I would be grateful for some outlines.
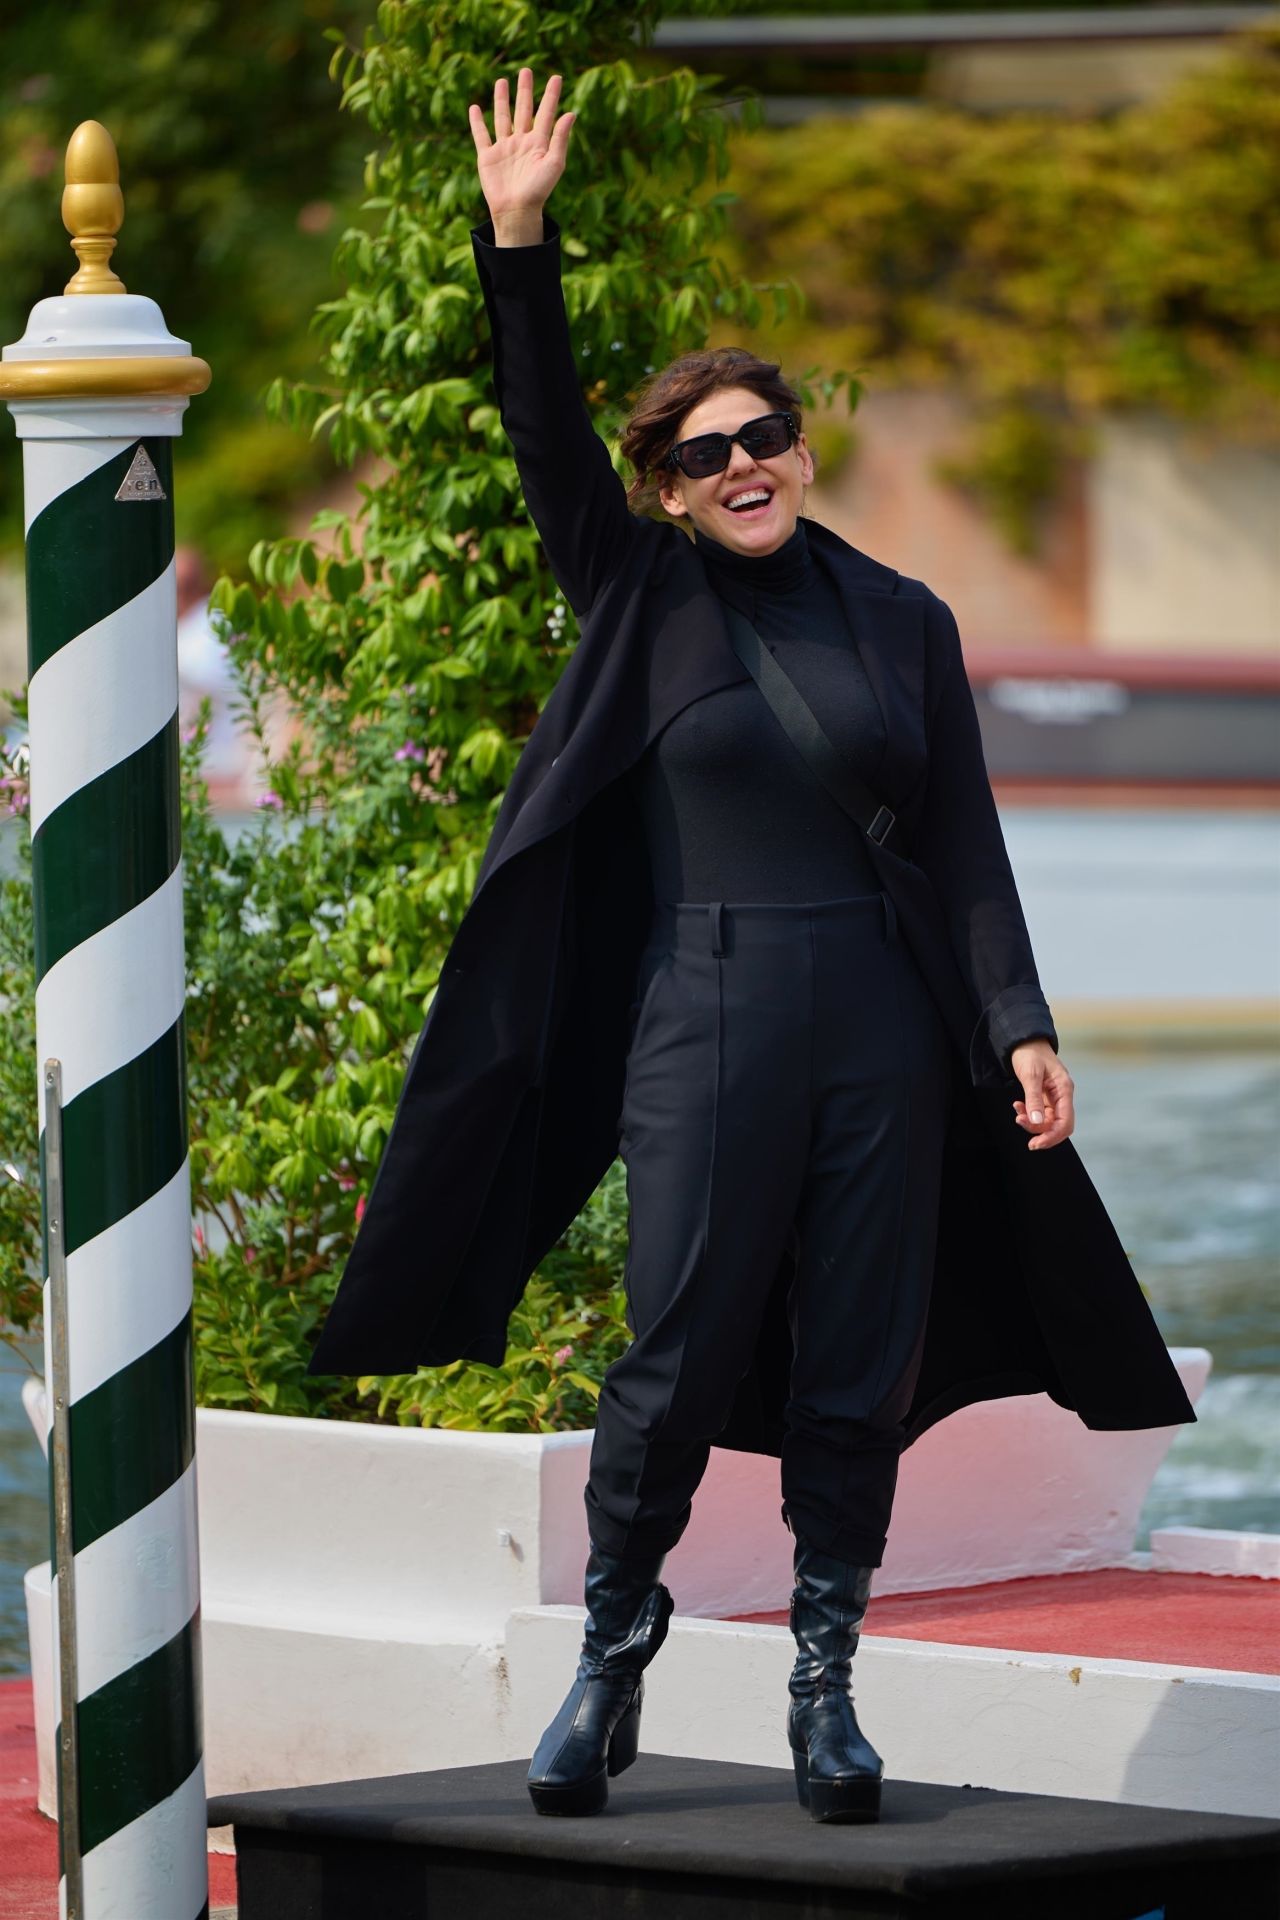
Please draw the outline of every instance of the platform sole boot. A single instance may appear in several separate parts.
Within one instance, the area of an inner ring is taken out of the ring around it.
[[[578,1667],[571,1689],[536,1747],[528,1774],[528,1788],[535,1810],[546,1815],[585,1815],[603,1811],[608,1799],[608,1778],[622,1773],[637,1758],[644,1671],[665,1640],[673,1607],[672,1595],[658,1578],[666,1554],[618,1558],[592,1545],[583,1582],[588,1621]]]
[[[824,1553],[797,1535],[794,1555],[796,1584],[791,1598],[790,1623],[799,1650],[791,1678],[787,1728],[800,1804],[819,1822],[870,1823],[879,1819],[883,1763],[858,1726],[850,1684],[852,1660],[869,1599],[873,1568],[850,1565]]]

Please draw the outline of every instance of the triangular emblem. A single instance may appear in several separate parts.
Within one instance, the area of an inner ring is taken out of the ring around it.
[[[156,469],[144,446],[140,445],[123,480],[114,497],[118,501],[159,501],[167,498]]]

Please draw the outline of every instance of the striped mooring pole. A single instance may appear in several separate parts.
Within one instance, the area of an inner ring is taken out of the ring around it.
[[[209,1909],[202,1751],[191,1314],[191,1207],[187,1141],[176,614],[171,446],[190,396],[209,385],[209,367],[169,332],[155,302],[127,292],[108,263],[124,216],[115,147],[105,127],[87,120],[69,141],[62,215],[81,265],[62,295],[36,303],[25,336],[0,355],[0,390],[23,444],[28,598],[30,799],[35,929],[37,1060],[44,1251],[46,1392],[50,1404],[61,1908],[68,1920],[195,1920]]]

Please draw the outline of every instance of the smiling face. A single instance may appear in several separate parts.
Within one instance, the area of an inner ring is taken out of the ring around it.
[[[658,494],[666,511],[675,518],[688,516],[695,529],[737,552],[761,555],[777,550],[794,532],[805,489],[815,476],[812,456],[802,432],[785,452],[771,458],[756,461],[737,441],[732,444],[728,466],[722,473],[692,479],[678,469],[663,469]],[[683,417],[676,435],[677,442],[708,432],[730,433],[775,408],[749,387],[727,387],[712,394]],[[769,498],[736,511],[731,503],[737,498],[763,491]]]

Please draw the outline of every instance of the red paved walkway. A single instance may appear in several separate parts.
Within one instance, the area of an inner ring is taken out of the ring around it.
[[[36,1811],[36,1754],[30,1680],[0,1680],[0,1920],[58,1920],[57,1832],[52,1822]],[[226,1855],[210,1856],[211,1907],[233,1907],[235,1903],[234,1858]]]
[[[1280,1673],[1280,1580],[1119,1569],[1028,1578],[981,1586],[871,1599],[865,1631],[872,1635],[1102,1658],[1114,1658],[1272,1674]],[[785,1611],[740,1616],[755,1621],[786,1624]]]

